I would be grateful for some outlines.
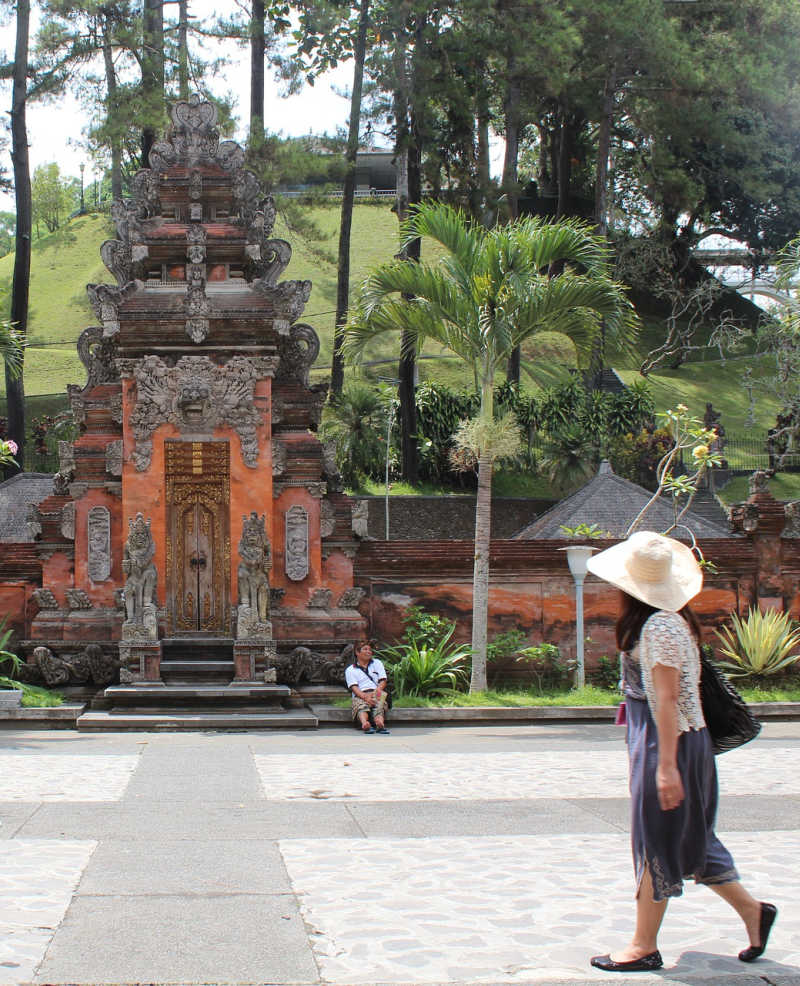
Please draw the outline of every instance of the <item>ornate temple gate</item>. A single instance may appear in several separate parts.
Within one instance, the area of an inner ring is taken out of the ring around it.
[[[175,636],[200,633],[226,637],[230,632],[230,543],[229,520],[230,484],[229,442],[225,441],[192,442],[166,441],[165,446],[165,481],[167,516],[166,549],[168,626]]]

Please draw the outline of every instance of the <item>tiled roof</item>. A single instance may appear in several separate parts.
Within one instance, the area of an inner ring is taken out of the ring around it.
[[[31,473],[21,473],[0,484],[0,542],[12,542],[17,543],[33,541],[26,523],[26,516],[29,505],[39,503],[53,493],[53,474]]]
[[[615,474],[608,462],[604,461],[595,477],[577,491],[558,503],[513,537],[524,540],[543,539],[558,539],[566,537],[561,525],[573,528],[581,524],[596,524],[604,532],[610,532],[611,537],[625,537],[629,526],[652,495],[648,490]],[[714,523],[690,510],[681,522],[692,531],[697,538],[727,538],[732,535],[724,525]],[[641,526],[645,529],[663,531],[673,523],[673,511],[666,498],[660,498],[648,512]],[[676,536],[681,537],[683,532],[677,530]]]

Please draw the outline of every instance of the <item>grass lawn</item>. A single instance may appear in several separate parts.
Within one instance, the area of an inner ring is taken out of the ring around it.
[[[788,501],[800,499],[800,473],[778,473],[767,482],[774,499]],[[719,498],[726,504],[733,504],[740,503],[747,499],[749,492],[749,476],[737,476],[732,479],[723,487],[717,491]]]
[[[567,689],[541,694],[537,689],[493,690],[472,694],[458,693],[431,699],[417,697],[399,696],[395,698],[393,704],[395,708],[482,707],[537,707],[616,706],[623,697],[617,692],[588,685],[581,689]],[[748,686],[736,684],[737,689],[747,702],[800,702],[800,676],[770,688]],[[350,698],[335,699],[334,705],[338,707],[350,707]]]

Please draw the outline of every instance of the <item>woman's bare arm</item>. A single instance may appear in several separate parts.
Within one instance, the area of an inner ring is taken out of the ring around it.
[[[680,675],[678,669],[656,663],[653,667],[651,676],[656,700],[656,708],[653,712],[658,734],[658,762],[656,774],[656,780],[659,803],[663,811],[671,810],[679,806],[684,798],[683,784],[677,766],[677,748],[679,735],[677,709],[680,684]]]

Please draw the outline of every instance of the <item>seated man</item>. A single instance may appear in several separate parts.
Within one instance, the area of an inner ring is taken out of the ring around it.
[[[387,708],[387,676],[384,666],[380,660],[372,656],[372,648],[368,641],[360,640],[354,646],[355,659],[345,672],[346,683],[352,695],[352,715],[354,720],[358,719],[363,733],[375,733],[388,734],[389,730],[385,726],[385,719]]]

